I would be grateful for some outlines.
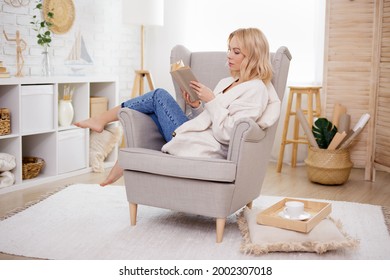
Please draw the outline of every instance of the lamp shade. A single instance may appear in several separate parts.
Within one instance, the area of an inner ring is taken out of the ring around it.
[[[122,14],[123,22],[129,24],[149,26],[152,25],[162,26],[164,23],[164,0],[122,0]]]

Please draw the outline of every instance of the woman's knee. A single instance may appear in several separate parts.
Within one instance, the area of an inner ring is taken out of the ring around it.
[[[170,93],[166,90],[162,88],[158,88],[154,90],[154,94],[161,96],[172,97]]]
[[[158,89],[154,90],[154,99],[159,100],[163,100],[171,102],[175,100],[174,99],[172,95],[167,91],[166,90],[161,88],[156,88]]]

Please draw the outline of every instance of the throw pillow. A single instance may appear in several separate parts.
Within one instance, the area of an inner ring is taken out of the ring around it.
[[[112,151],[116,144],[118,144],[121,139],[121,134],[122,136],[121,130],[119,126],[109,127],[105,129],[100,133],[91,131],[90,136],[90,145],[89,158],[91,167],[94,172],[104,172],[104,161],[110,152]]]
[[[332,250],[357,246],[358,241],[353,239],[343,232],[341,223],[337,223],[329,217],[323,220],[308,233],[303,233],[279,228],[275,227],[257,224],[256,217],[260,210],[255,208],[251,209],[245,207],[238,215],[238,222],[239,228],[243,237],[243,241],[241,245],[240,251],[244,253],[258,255],[265,254],[271,252],[315,252],[320,254]]]

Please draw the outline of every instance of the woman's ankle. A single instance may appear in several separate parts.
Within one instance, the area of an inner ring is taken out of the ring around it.
[[[104,187],[105,186],[111,184],[115,182],[123,176],[123,169],[119,166],[118,162],[116,162],[106,179],[102,182],[101,181],[100,186]]]

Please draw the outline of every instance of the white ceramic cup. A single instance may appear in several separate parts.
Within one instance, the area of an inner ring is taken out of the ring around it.
[[[303,202],[295,201],[289,201],[285,203],[284,213],[291,219],[298,218],[303,214],[304,214],[304,204]]]

